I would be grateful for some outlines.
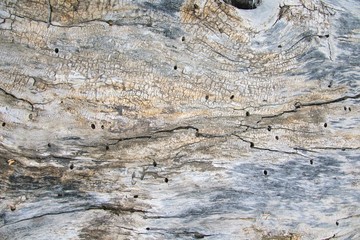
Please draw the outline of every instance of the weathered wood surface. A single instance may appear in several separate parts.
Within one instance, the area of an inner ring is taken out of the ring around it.
[[[145,1],[91,0],[0,0],[0,7],[0,182],[0,239],[340,239],[360,239],[360,214],[359,43],[360,3],[356,0],[264,0],[254,10],[241,10],[219,0],[151,0]]]

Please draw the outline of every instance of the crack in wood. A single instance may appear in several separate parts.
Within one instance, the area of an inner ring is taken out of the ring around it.
[[[19,101],[20,101],[24,102],[31,106],[31,111],[34,111],[34,104],[32,103],[28,100],[21,98],[17,97],[13,94],[6,91],[2,88],[0,86],[0,91],[4,93],[5,95],[10,96],[10,97]]]

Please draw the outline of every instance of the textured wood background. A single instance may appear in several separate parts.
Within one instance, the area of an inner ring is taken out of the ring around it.
[[[294,239],[360,239],[360,118],[359,109],[360,57],[360,4],[358,0],[263,0],[256,9],[242,10],[220,0],[107,0],[0,0],[0,239]]]

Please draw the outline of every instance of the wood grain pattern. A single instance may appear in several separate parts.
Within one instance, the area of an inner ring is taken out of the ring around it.
[[[355,0],[289,0],[263,1],[254,10],[242,10],[220,0],[112,0],[108,1],[46,0],[3,0],[0,4],[0,239],[327,239],[360,239],[360,206],[359,23],[360,4]]]

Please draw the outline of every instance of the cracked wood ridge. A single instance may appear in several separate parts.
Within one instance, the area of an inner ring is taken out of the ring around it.
[[[1,0],[0,5],[0,239],[292,239],[360,239],[360,154],[359,73],[360,3],[356,0],[283,0],[239,1],[205,0],[31,0]]]

